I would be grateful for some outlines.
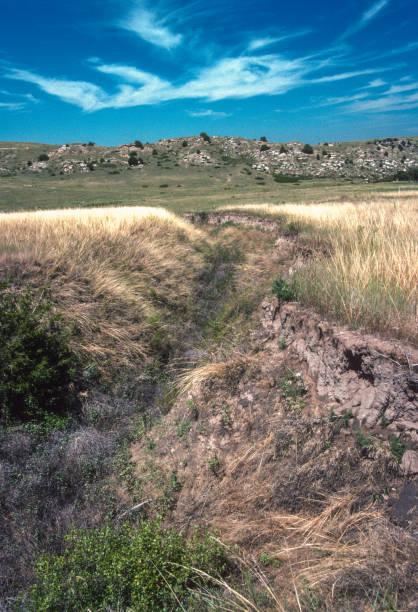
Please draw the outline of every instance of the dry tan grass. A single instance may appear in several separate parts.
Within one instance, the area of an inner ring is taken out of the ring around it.
[[[352,597],[360,594],[361,606],[367,599],[367,592],[372,584],[377,607],[369,607],[376,610],[395,609],[378,606],[378,599],[388,593],[395,601],[398,593],[413,578],[409,573],[413,567],[414,551],[416,547],[413,537],[390,525],[386,518],[372,504],[361,510],[356,510],[357,499],[353,494],[347,493],[334,496],[324,501],[324,509],[315,516],[295,515],[269,515],[263,520],[248,522],[245,527],[250,537],[263,540],[265,535],[271,542],[264,550],[264,555],[275,562],[278,569],[272,573],[272,569],[266,570],[253,555],[228,548],[228,555],[233,558],[242,575],[241,585],[216,578],[212,581],[223,591],[223,595],[206,592],[206,596],[217,603],[216,610],[237,610],[259,612],[266,610],[276,611],[293,610],[346,609],[345,605],[352,605]],[[249,576],[253,585],[248,590]],[[272,541],[272,535],[276,540],[276,546]]]
[[[301,237],[318,246],[326,244],[331,256],[316,257],[298,271],[296,277],[300,298],[353,325],[388,331],[396,336],[417,340],[418,224],[418,197],[403,201],[387,196],[383,199],[371,200],[360,203],[345,203],[262,205],[233,207],[234,210],[280,219],[285,223],[297,223]]]
[[[106,360],[121,364],[130,364],[148,354],[156,334],[164,335],[164,312],[175,309],[185,310],[192,304],[196,278],[203,265],[202,245],[203,237],[200,231],[187,222],[163,209],[138,207],[80,210],[64,210],[0,214],[0,272],[4,275],[11,273],[17,284],[37,287],[49,285],[52,298],[66,319],[77,326],[79,334],[73,342],[80,352],[100,365]]]

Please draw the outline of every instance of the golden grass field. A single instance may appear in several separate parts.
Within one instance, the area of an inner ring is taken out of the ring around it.
[[[204,240],[201,231],[164,209],[131,207],[82,210],[58,210],[0,214],[0,268],[12,274],[14,280],[33,288],[48,287],[53,301],[66,319],[74,324],[77,332],[73,336],[73,342],[85,357],[102,365],[108,360],[126,366],[148,354],[153,343],[163,339],[165,333],[164,310],[181,309],[185,311],[192,306],[195,278],[203,266],[202,244]]]
[[[357,327],[362,326],[368,329],[388,332],[394,336],[417,341],[418,225],[418,199],[416,195],[410,199],[395,196],[382,198],[380,193],[378,198],[372,197],[359,203],[347,202],[330,203],[267,205],[250,205],[219,208],[223,211],[234,210],[282,220],[286,224],[292,223],[301,238],[319,249],[325,246],[326,254],[320,251],[297,269],[294,277],[300,299],[318,308],[324,313]]]

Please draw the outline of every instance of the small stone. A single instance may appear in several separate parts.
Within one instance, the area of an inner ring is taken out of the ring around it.
[[[418,473],[418,452],[413,450],[409,450],[404,453],[403,458],[401,464],[401,468],[402,472],[406,475],[414,475]]]

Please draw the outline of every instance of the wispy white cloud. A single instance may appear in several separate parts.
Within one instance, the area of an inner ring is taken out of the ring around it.
[[[0,96],[6,97],[6,101],[0,100],[0,108],[6,110],[14,111],[15,110],[22,110],[26,108],[29,103],[37,103],[40,101],[31,94],[16,93],[11,91],[2,89],[0,92]],[[11,97],[14,100],[9,101]]]
[[[358,101],[347,106],[344,110],[351,113],[377,113],[393,111],[404,111],[418,108],[418,91],[414,93],[406,96],[398,95],[385,95],[377,98]]]
[[[108,101],[108,97],[104,91],[99,87],[91,83],[80,81],[70,81],[52,78],[46,78],[25,70],[11,69],[5,76],[8,78],[35,84],[42,90],[61,99],[66,102],[77,105],[86,111],[97,110],[101,108],[105,108]]]
[[[353,35],[368,25],[369,22],[373,19],[389,4],[390,0],[377,0],[371,7],[364,12],[359,20],[351,26],[342,34],[341,39],[343,39]]]
[[[372,89],[382,87],[386,85],[387,83],[381,79],[379,78],[377,79],[375,79],[367,84],[363,89]]]
[[[309,34],[311,31],[310,29],[306,29],[300,31],[275,37],[269,36],[258,38],[253,39],[249,44],[247,48],[248,51],[255,51],[259,49],[264,48],[273,44]]]
[[[138,35],[144,40],[152,44],[169,50],[177,46],[182,42],[183,38],[182,34],[174,34],[165,24],[164,20],[159,20],[155,13],[146,9],[138,7],[133,10],[127,17],[119,22],[119,26],[125,29],[133,32]]]
[[[391,67],[384,67],[386,68],[372,69],[367,69],[349,72],[340,73],[332,75],[329,75],[311,80],[310,83],[322,83],[338,81],[356,77],[370,74],[374,74],[392,69]]]
[[[8,110],[12,111],[21,110],[25,108],[25,104],[23,103],[2,102],[1,102],[0,103],[0,109]]]
[[[220,59],[211,66],[200,69],[195,77],[183,83],[173,83],[154,74],[129,66],[118,64],[103,64],[98,59],[90,60],[92,68],[101,73],[116,77],[120,80],[115,93],[109,94],[102,88],[90,82],[51,78],[47,78],[26,70],[10,69],[4,76],[13,79],[33,83],[47,93],[58,97],[64,101],[79,106],[85,111],[95,111],[107,108],[121,108],[152,104],[179,99],[201,99],[211,101],[217,101],[229,98],[246,98],[262,95],[278,95],[307,84],[317,84],[345,80],[390,69],[391,67],[336,73],[314,79],[311,74],[325,67],[321,61],[307,58],[289,60],[277,54],[256,56],[251,55]]]
[[[221,118],[225,118],[231,116],[231,113],[222,112],[218,111],[214,111],[210,109],[206,110],[200,111],[187,111],[187,114],[192,117],[204,117]]]

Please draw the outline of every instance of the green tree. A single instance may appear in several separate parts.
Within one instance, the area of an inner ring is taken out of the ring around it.
[[[302,152],[306,154],[313,154],[314,152],[314,151],[313,147],[309,144],[305,144],[302,149]]]

